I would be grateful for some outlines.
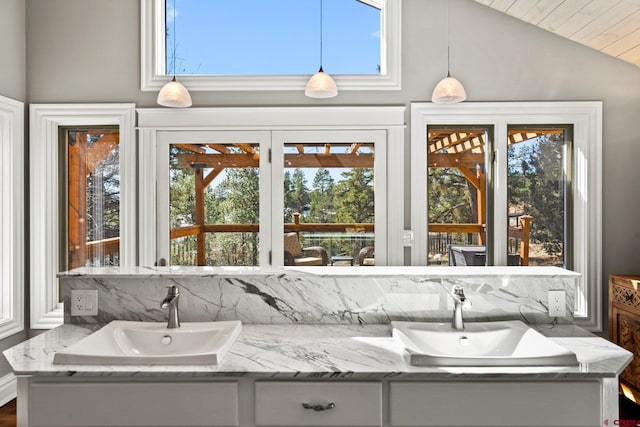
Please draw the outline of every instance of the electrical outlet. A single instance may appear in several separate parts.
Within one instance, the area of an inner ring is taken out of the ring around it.
[[[548,290],[548,308],[550,317],[566,317],[566,292],[563,290]]]
[[[98,294],[97,290],[71,290],[71,316],[96,316],[98,313],[98,306],[97,302]]]

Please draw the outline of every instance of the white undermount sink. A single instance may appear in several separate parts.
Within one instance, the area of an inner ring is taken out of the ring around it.
[[[54,356],[53,364],[100,364],[133,365],[156,364],[181,365],[218,364],[238,337],[242,328],[241,321],[193,322],[183,322],[179,328],[168,329],[166,322],[113,321],[94,333],[64,349],[57,352]]]
[[[452,328],[450,323],[391,321],[392,335],[403,347],[405,359],[413,366],[491,366],[574,366],[578,364],[575,354],[557,344],[520,321],[470,322],[465,322],[463,331]]]

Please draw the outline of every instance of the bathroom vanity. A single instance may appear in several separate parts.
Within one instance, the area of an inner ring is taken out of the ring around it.
[[[617,420],[617,376],[631,359],[629,352],[571,325],[539,328],[540,332],[577,355],[579,365],[571,367],[415,367],[406,363],[388,325],[244,325],[241,334],[219,365],[170,366],[56,365],[52,363],[55,351],[66,347],[90,334],[97,326],[63,325],[4,352],[18,377],[18,426],[84,426],[440,426],[601,426],[604,419]]]
[[[171,267],[129,269],[82,269],[62,274],[65,306],[65,324],[3,352],[18,377],[18,418],[20,427],[84,426],[394,426],[601,426],[604,420],[617,420],[618,376],[631,360],[631,353],[573,325],[570,314],[565,318],[549,318],[545,302],[549,290],[565,290],[567,314],[572,311],[577,274],[560,269],[515,267],[438,269],[423,267],[293,269],[269,271],[246,268],[172,269]],[[530,325],[559,346],[576,354],[577,366],[446,367],[412,366],[404,356],[402,344],[392,337],[391,321],[450,322],[454,306],[450,293],[454,286],[461,286],[472,305],[464,313],[465,321],[516,320]],[[168,285],[180,287],[180,322],[242,320],[242,331],[218,365],[54,365],[54,355],[115,320],[167,322],[167,313],[160,308]],[[97,316],[71,316],[68,309],[72,290],[97,290]]]

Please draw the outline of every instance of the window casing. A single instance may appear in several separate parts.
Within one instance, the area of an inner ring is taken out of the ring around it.
[[[30,181],[29,196],[31,209],[30,216],[30,325],[32,329],[50,329],[63,323],[63,315],[57,276],[60,265],[60,181],[59,142],[60,128],[69,127],[113,126],[119,128],[120,178],[120,231],[122,238],[119,245],[120,265],[126,267],[136,265],[136,208],[135,151],[134,104],[31,104],[30,109]]]
[[[427,241],[427,206],[426,169],[427,155],[425,150],[427,127],[444,123],[452,125],[489,125],[493,127],[495,140],[491,155],[493,162],[492,204],[496,207],[486,220],[491,224],[492,265],[507,265],[507,235],[508,214],[507,209],[508,143],[507,138],[509,126],[544,125],[573,126],[573,135],[571,185],[571,228],[573,237],[570,250],[573,270],[582,274],[577,285],[574,317],[581,326],[597,331],[602,330],[602,267],[601,254],[602,228],[601,224],[602,212],[602,104],[598,102],[568,102],[508,103],[465,103],[448,106],[418,103],[412,104],[411,170],[412,196],[412,228],[416,234],[411,259],[412,265],[424,265],[428,256]]]
[[[374,0],[365,2],[381,9],[381,75],[332,75],[340,90],[400,90],[401,42],[401,0]],[[170,79],[166,72],[165,20],[165,0],[141,0],[141,90],[146,91],[159,91]],[[239,76],[181,76],[180,81],[189,90],[202,91],[225,90],[241,91],[252,90],[303,90],[307,80],[317,69],[311,69],[308,75]]]
[[[0,196],[2,203],[0,210],[0,339],[24,330],[23,302],[24,292],[24,186],[24,166],[23,117],[24,106],[21,102],[0,96]]]

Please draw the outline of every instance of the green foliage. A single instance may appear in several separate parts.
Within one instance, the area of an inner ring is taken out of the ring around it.
[[[310,198],[310,194],[307,185],[307,179],[302,169],[296,168],[291,176],[288,171],[285,173],[289,175],[288,182],[285,182],[285,207],[285,222],[292,222],[292,213],[305,213],[309,210]],[[301,222],[304,222],[304,216],[301,216]]]
[[[193,170],[189,169],[172,169],[170,177],[170,204],[169,208],[170,214],[170,225],[171,229],[193,224],[195,223],[195,176]]]
[[[335,208],[334,195],[335,182],[327,169],[321,168],[316,172],[312,185],[313,189],[310,193],[310,199],[311,207],[309,215],[309,222],[331,223],[334,222],[336,214]]]
[[[374,191],[373,180],[374,178],[373,169],[369,168],[354,168],[340,174],[344,179],[338,182],[335,187],[336,221],[343,223],[370,223],[374,222]]]
[[[449,224],[462,223],[473,223],[477,220],[472,216],[473,208],[472,204],[475,199],[471,196],[470,187],[466,179],[458,170],[451,168],[429,168],[428,173],[428,204],[429,210],[428,219],[430,223],[445,223]]]
[[[510,206],[521,207],[523,212],[533,216],[531,236],[532,240],[541,244],[550,255],[558,255],[563,253],[565,210],[565,184],[562,160],[564,143],[562,135],[549,135],[538,139],[537,143],[518,146],[512,146],[509,151],[509,174],[508,197]]]

